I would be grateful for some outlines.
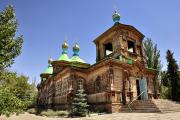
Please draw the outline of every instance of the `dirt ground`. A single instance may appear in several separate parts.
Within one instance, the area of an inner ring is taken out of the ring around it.
[[[0,120],[180,120],[180,112],[172,112],[170,113],[115,113],[111,114],[97,115],[93,115],[90,117],[74,118],[50,118],[46,117],[38,116],[31,114],[27,113],[23,114],[18,115],[20,116],[12,115],[12,116],[8,118],[4,116],[0,116]]]

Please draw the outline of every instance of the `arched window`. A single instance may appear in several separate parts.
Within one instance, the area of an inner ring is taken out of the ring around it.
[[[102,77],[98,76],[95,81],[95,92],[100,92],[100,88],[101,84],[100,82],[101,78]]]
[[[46,79],[44,76],[42,79],[42,81],[43,83]]]
[[[104,53],[105,51],[105,56],[106,56],[112,53],[113,52],[113,48],[112,43],[108,43],[104,45],[104,51],[105,49]]]

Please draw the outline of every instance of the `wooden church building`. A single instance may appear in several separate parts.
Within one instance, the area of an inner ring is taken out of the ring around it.
[[[58,60],[49,59],[48,64],[49,62],[48,68],[40,75],[41,79],[41,83],[38,84],[38,104],[45,106],[49,108],[60,109],[70,109],[73,98],[77,90],[83,88],[87,95],[87,99],[88,103],[92,108],[96,109],[105,110],[109,112],[120,112],[123,105],[127,105],[131,101],[135,99],[144,100],[158,99],[158,94],[157,71],[152,69],[147,68],[144,56],[143,47],[143,43],[144,35],[133,26],[120,23],[120,17],[119,12],[115,11],[112,17],[114,22],[114,25],[95,39],[94,42],[96,46],[96,63],[91,65],[82,60],[78,54],[80,49],[77,43],[73,47],[73,55],[70,59],[67,54],[68,50],[68,45],[66,41],[62,45],[62,53]]]

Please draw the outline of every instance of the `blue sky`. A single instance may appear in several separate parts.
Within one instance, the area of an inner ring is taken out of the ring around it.
[[[5,6],[9,4],[13,4],[16,10],[16,14],[19,24],[19,28],[18,32],[24,36],[24,42],[23,46],[22,53],[19,57],[15,59],[15,63],[11,69],[18,72],[20,74],[24,74],[30,77],[30,81],[31,80],[36,77],[37,80],[40,80],[39,75],[48,65],[47,61],[50,55],[55,61],[62,54],[61,45],[63,42],[65,37],[67,37],[67,41],[69,45],[69,49],[68,54],[71,58],[72,54],[72,46],[76,41],[80,46],[80,57],[84,59],[87,62],[91,64],[95,63],[95,59],[96,55],[95,50],[95,46],[92,41],[102,33],[113,25],[112,16],[115,7],[118,9],[121,15],[121,23],[128,24],[132,25],[142,32],[146,37],[150,37],[158,46],[161,52],[161,59],[165,69],[166,65],[165,54],[167,49],[171,49],[174,53],[175,58],[180,62],[180,16],[180,1],[178,0],[118,0],[0,0],[0,10],[2,10]]]

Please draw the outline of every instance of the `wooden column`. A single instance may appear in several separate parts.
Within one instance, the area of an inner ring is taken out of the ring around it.
[[[126,89],[125,91],[126,86],[126,82],[128,75],[127,70],[124,70],[123,73],[123,86],[122,95],[122,99],[124,106],[126,103]]]
[[[148,99],[152,98],[151,97],[149,94],[149,90],[150,86],[149,87],[150,83],[150,79],[148,75],[147,80],[147,89]]]

